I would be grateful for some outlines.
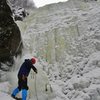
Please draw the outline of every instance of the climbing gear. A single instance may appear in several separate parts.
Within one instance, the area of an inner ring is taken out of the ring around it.
[[[28,90],[27,79],[27,77],[22,78],[24,77],[23,76],[19,76],[18,79],[18,89],[20,90],[24,89]]]
[[[27,90],[26,89],[22,89],[22,100],[26,100],[27,96]]]

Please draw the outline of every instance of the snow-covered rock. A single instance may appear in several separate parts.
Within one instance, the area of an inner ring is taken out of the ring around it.
[[[13,8],[12,12],[13,10],[13,16],[16,22],[17,20],[24,21],[22,20],[30,14],[23,8],[19,7],[18,7],[14,7],[16,8]]]

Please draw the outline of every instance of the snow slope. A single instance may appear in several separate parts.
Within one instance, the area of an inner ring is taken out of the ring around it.
[[[37,90],[39,99],[48,100],[100,100],[100,46],[100,10],[99,12],[100,6],[100,2],[98,1],[89,0],[89,2],[84,2],[84,0],[70,0],[69,2],[63,3],[54,4],[43,7],[40,8],[30,12],[33,13],[22,22],[17,22],[21,30],[24,46],[23,53],[21,58],[16,58],[15,61],[16,61],[15,66],[13,70],[17,70],[18,68],[25,58],[29,58],[35,55],[38,59],[38,64],[36,64],[37,68],[41,70],[37,76]],[[29,95],[32,98],[36,98],[36,93],[35,89],[36,88],[32,89]],[[12,72],[10,75],[8,75],[10,83],[9,82],[10,86],[14,79],[12,79],[11,75],[15,77],[16,76]],[[44,87],[47,82],[50,85],[47,85],[48,91],[44,91]],[[29,82],[31,89],[34,85],[30,85],[34,82],[35,81],[30,78],[31,82]],[[40,83],[42,78],[45,80],[41,81],[45,83],[41,84],[42,89],[40,89],[39,84]],[[15,84],[13,84],[9,89],[13,88]],[[32,97],[31,93],[35,95]],[[4,83],[0,83],[3,84],[5,87]],[[30,76],[31,78],[31,73]],[[33,73],[32,76],[33,78]]]

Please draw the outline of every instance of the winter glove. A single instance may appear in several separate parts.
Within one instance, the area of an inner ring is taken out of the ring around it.
[[[35,73],[37,74],[38,73],[36,68]]]
[[[32,69],[33,69],[36,74],[37,72],[37,70],[33,65]]]

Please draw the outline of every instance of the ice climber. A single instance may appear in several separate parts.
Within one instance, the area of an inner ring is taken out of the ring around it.
[[[18,87],[12,92],[11,96],[15,99],[17,99],[16,95],[21,91],[22,91],[22,100],[26,100],[27,96],[28,87],[27,84],[27,79],[31,69],[32,68],[36,74],[37,72],[37,70],[34,65],[36,62],[36,58],[32,57],[34,58],[29,59],[25,59],[25,60],[21,66],[18,73]]]

